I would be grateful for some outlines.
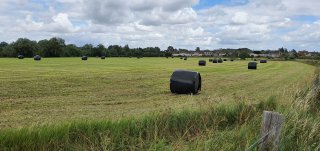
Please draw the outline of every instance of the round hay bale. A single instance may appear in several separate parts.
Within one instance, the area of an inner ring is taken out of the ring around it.
[[[257,69],[257,62],[249,62],[248,65],[248,69]]]
[[[82,58],[80,59],[84,60],[88,60],[88,57],[86,56],[82,56]]]
[[[220,59],[218,59],[218,63],[223,63],[223,61],[220,57]]]
[[[213,62],[213,59],[209,59],[209,62]]]
[[[185,57],[184,60],[187,60],[187,57]]]
[[[35,55],[34,58],[35,61],[40,61],[41,60],[41,56],[39,55]]]
[[[229,60],[233,62],[234,60],[233,59]]]
[[[206,66],[206,61],[204,60],[199,60],[198,65],[201,66]]]
[[[267,63],[267,60],[260,60],[260,63]]]
[[[170,89],[172,93],[183,94],[191,94],[189,93],[197,94],[200,89],[201,91],[201,77],[200,73],[193,71],[179,70],[175,70],[171,76],[170,81]]]
[[[223,59],[223,61],[227,61],[227,59]]]
[[[218,59],[215,59],[211,62],[215,63],[218,63]]]
[[[180,59],[183,59],[183,57],[180,57]]]
[[[105,56],[101,56],[101,60],[102,58],[103,60],[107,58]]]
[[[24,59],[24,56],[22,55],[18,55],[18,59]]]
[[[254,61],[257,61],[257,59],[254,59]]]

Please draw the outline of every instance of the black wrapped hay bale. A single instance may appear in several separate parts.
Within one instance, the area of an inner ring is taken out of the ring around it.
[[[24,56],[22,55],[18,55],[18,59],[24,59]]]
[[[254,59],[254,61],[257,61],[257,59]]]
[[[200,89],[201,91],[201,77],[200,73],[193,71],[179,70],[175,70],[171,76],[170,81],[170,89],[172,93],[183,94],[191,94],[189,93],[197,94]]]
[[[180,57],[180,59],[183,59],[183,57]]]
[[[234,60],[233,59],[229,60],[233,62]]]
[[[267,63],[267,60],[260,60],[260,63]]]
[[[218,63],[223,63],[223,61],[220,57],[220,59],[218,59]]]
[[[106,57],[105,56],[101,56],[101,59],[105,59]]]
[[[198,61],[199,66],[206,66],[206,61],[204,60],[199,60],[199,63]]]
[[[213,59],[209,59],[209,62],[213,62]]]
[[[257,63],[255,62],[249,62],[248,65],[248,69],[257,69]]]
[[[187,57],[185,57],[184,60],[187,60]]]
[[[227,59],[223,59],[223,61],[227,61]]]
[[[218,63],[218,59],[215,59],[211,62],[215,63]]]
[[[86,56],[82,56],[82,58],[80,59],[84,60],[88,60],[88,57]]]
[[[41,60],[41,56],[37,55],[35,55],[34,58],[35,61],[40,61]]]

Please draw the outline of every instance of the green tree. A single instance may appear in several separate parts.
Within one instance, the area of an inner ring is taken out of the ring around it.
[[[290,56],[288,56],[292,59],[294,59],[298,58],[298,54],[296,50],[294,49],[293,48],[290,52]]]
[[[79,49],[76,45],[72,44],[67,44],[69,45],[65,45],[67,46],[63,48],[63,56],[68,57],[77,57],[81,56],[81,49]]]
[[[195,51],[199,53],[200,52],[200,48],[198,47],[197,46]]]
[[[174,47],[172,46],[168,46],[167,50],[165,51],[167,52],[174,53],[175,51]]]
[[[63,50],[65,46],[65,40],[61,38],[55,37],[54,37],[49,40],[42,40],[38,42],[39,45],[41,50],[41,54],[46,57],[58,57],[63,56]]]
[[[17,55],[16,51],[15,50],[12,46],[13,45],[8,45],[4,47],[2,47],[0,54],[0,56],[5,57],[16,57]]]
[[[250,54],[244,51],[242,51],[241,53],[240,51],[239,58],[243,60],[244,60],[249,57],[251,57],[248,55]]]
[[[5,47],[9,45],[8,43],[3,41],[3,42],[0,43],[0,48],[1,48]]]
[[[15,55],[19,55],[17,54],[23,55],[27,57],[34,57],[32,56],[36,54],[35,53],[38,49],[38,45],[36,41],[32,41],[26,38],[19,38],[17,41],[11,44],[13,49],[14,49],[14,51]]]
[[[81,49],[81,50],[82,55],[88,56],[92,56],[92,52],[93,46],[92,44],[85,44]]]
[[[114,57],[118,57],[123,55],[124,57],[124,54],[122,54],[122,47],[118,45],[112,45],[108,47],[108,51],[110,52],[110,56]]]
[[[125,54],[125,56],[133,56],[133,53],[129,47],[129,45],[127,44],[123,47],[123,51]]]
[[[99,56],[99,57],[104,55],[105,57],[106,53],[106,49],[104,45],[102,44],[97,45],[96,47],[92,48],[92,52],[91,55],[94,56]]]

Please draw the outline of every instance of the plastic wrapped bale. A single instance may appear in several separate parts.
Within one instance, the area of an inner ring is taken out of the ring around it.
[[[37,55],[35,55],[34,58],[35,61],[40,61],[41,60],[41,56]]]
[[[215,59],[211,62],[215,63],[218,63],[218,59]]]
[[[223,60],[222,59],[218,59],[218,63],[223,63]]]
[[[180,59],[183,59],[183,57],[180,57]]]
[[[248,65],[248,69],[257,69],[257,63],[255,62],[249,62]]]
[[[227,59],[223,59],[223,61],[227,61]]]
[[[105,59],[106,57],[105,56],[101,56],[101,59]]]
[[[193,71],[179,70],[175,70],[171,76],[170,81],[170,89],[172,93],[183,94],[191,94],[189,93],[197,94],[200,89],[201,91],[201,77],[200,73]]]
[[[82,56],[82,58],[80,59],[84,60],[88,60],[88,57],[86,56]]]
[[[233,59],[229,60],[233,62],[234,60]]]
[[[198,65],[201,66],[206,66],[206,61],[204,60],[199,60]]]
[[[184,60],[187,60],[187,57],[185,57]]]
[[[213,62],[213,59],[209,59],[209,62]]]
[[[18,55],[18,59],[24,59],[24,56],[22,55]]]
[[[260,60],[260,63],[267,63],[267,60]]]
[[[257,59],[254,59],[254,61],[257,61]]]

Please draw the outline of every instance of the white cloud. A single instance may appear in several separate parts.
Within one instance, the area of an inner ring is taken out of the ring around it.
[[[318,19],[320,18],[320,3],[316,0],[307,0],[303,1],[295,0],[250,0],[246,3],[241,0],[235,0],[231,3],[240,5],[234,5],[230,6],[218,5],[198,10],[192,8],[199,3],[199,0],[160,0],[156,1],[148,0],[92,0],[88,1],[82,0],[55,0],[36,2],[25,0],[10,1],[8,0],[0,0],[0,33],[0,41],[8,41],[16,39],[20,37],[27,37],[31,39],[48,38],[52,38],[49,36],[59,36],[71,42],[79,42],[78,44],[88,43],[121,44],[121,45],[128,44],[133,47],[159,46],[164,49],[169,45],[186,48],[193,49],[198,46],[204,49],[208,48],[210,49],[224,47],[238,48],[239,47],[247,47],[255,49],[274,49],[284,46],[291,47],[319,49],[320,34],[318,30],[320,27],[320,21],[311,22],[305,23],[295,19],[296,16],[303,15],[308,15],[313,16]]]
[[[236,12],[232,18],[232,22],[235,24],[244,24],[248,23],[248,14],[245,12]]]
[[[47,30],[50,30],[48,31],[59,32],[75,32],[80,29],[76,27],[74,27],[74,26],[69,19],[68,14],[62,13],[61,13],[57,14],[58,15],[52,17],[53,22],[49,24],[49,28],[52,28]]]

